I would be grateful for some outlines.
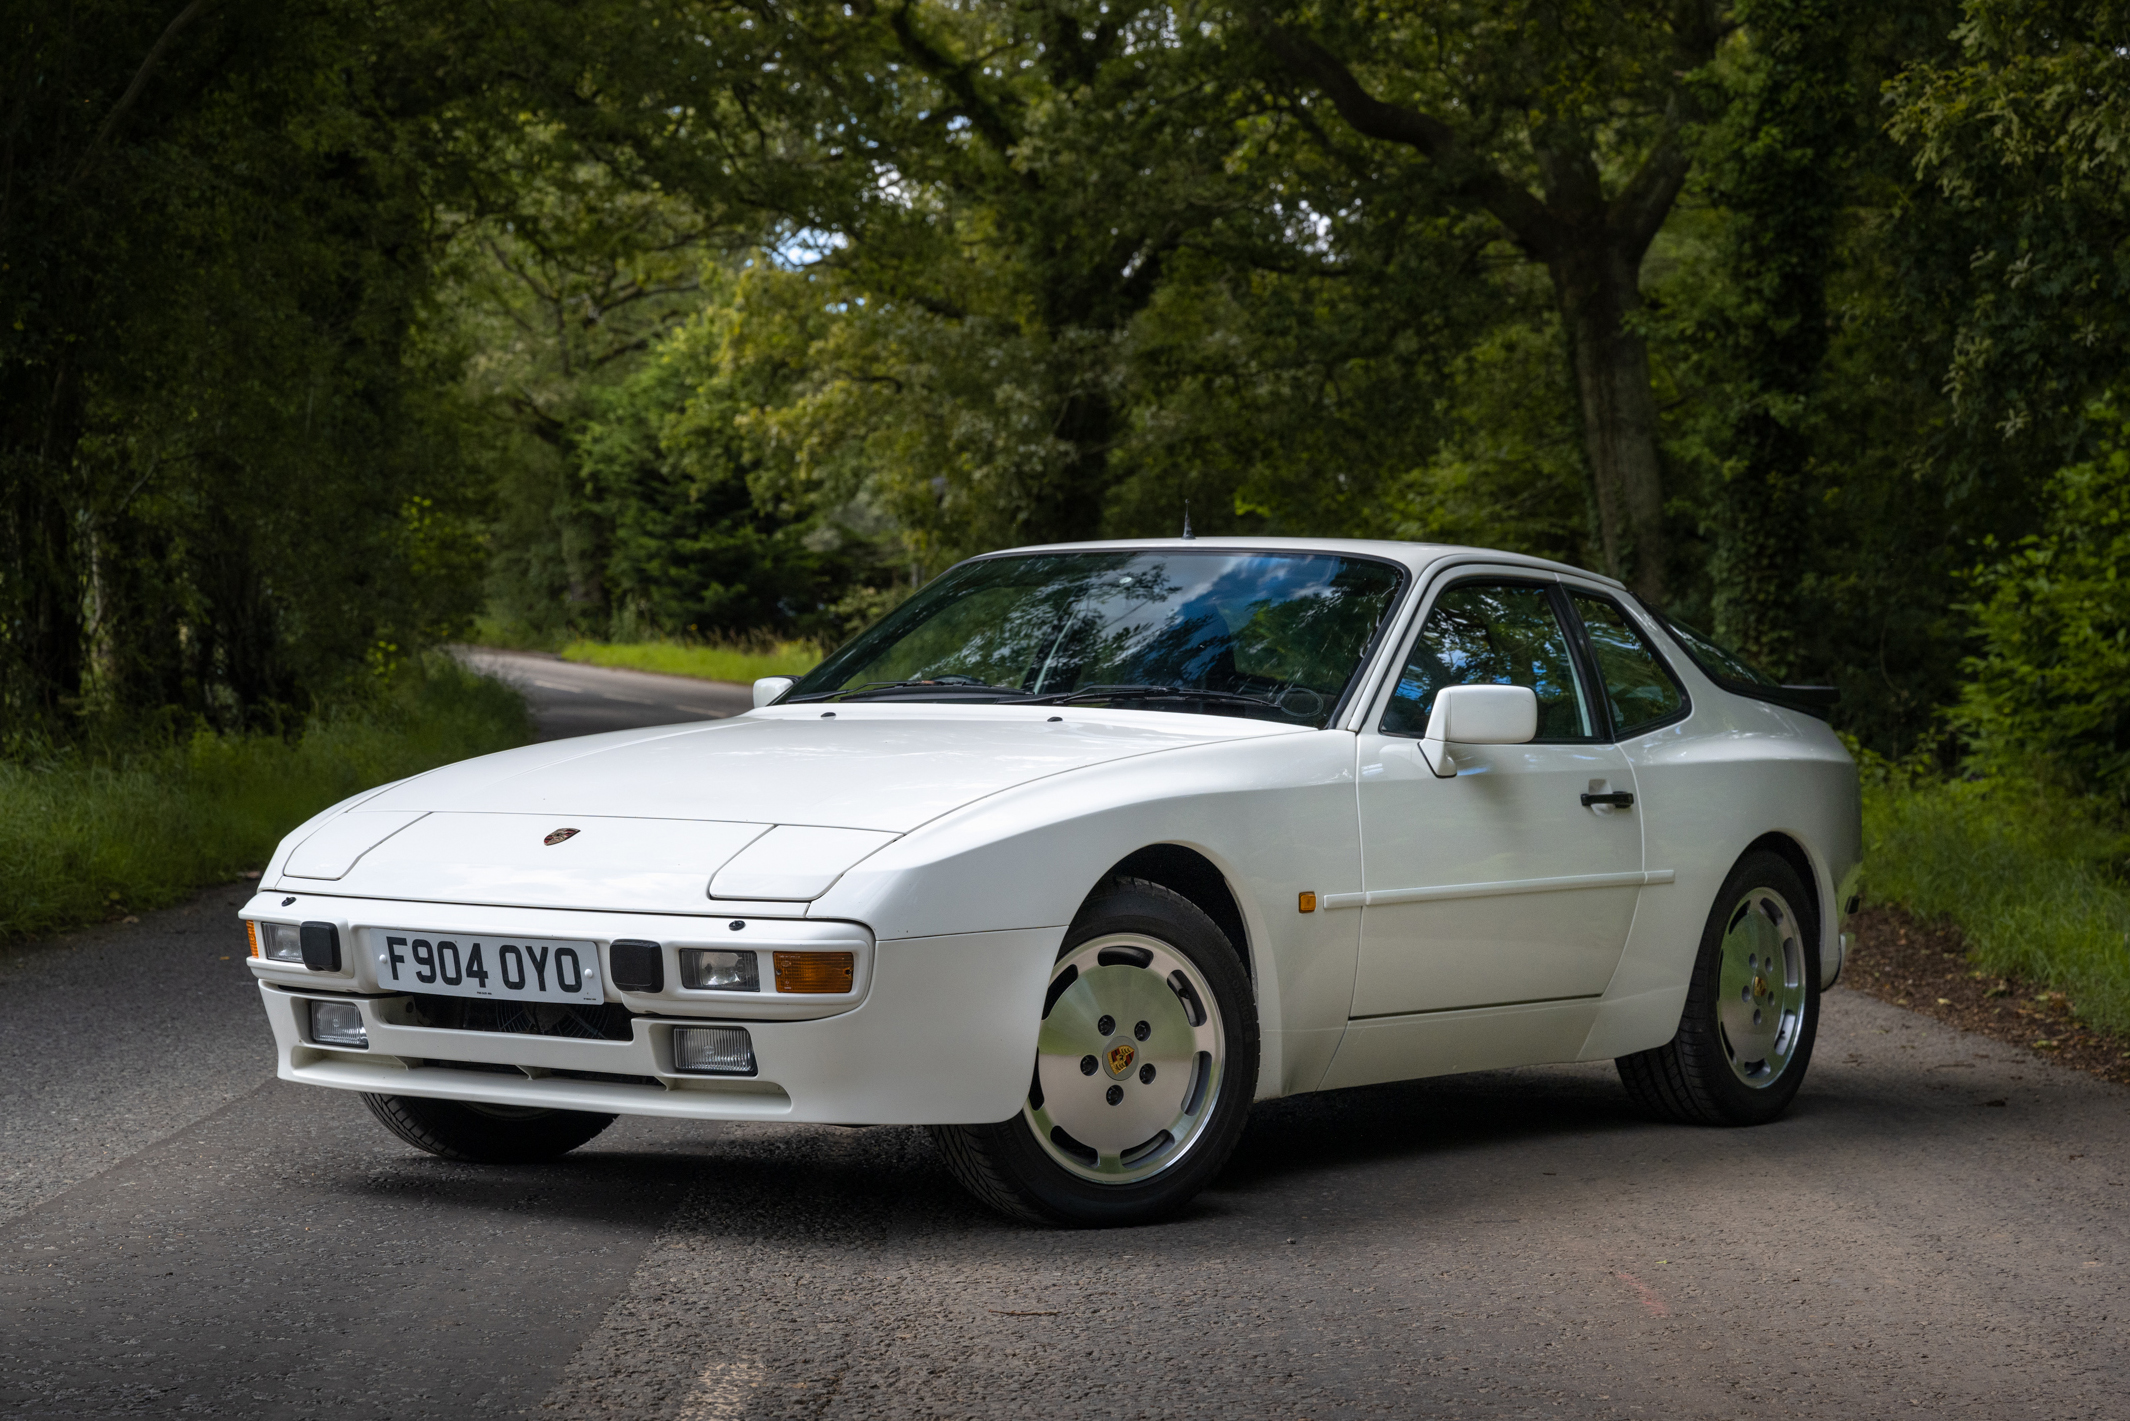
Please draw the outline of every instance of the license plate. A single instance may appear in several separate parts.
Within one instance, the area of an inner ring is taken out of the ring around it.
[[[493,999],[596,1004],[604,1001],[597,946],[593,942],[443,934],[419,930],[369,929],[368,939],[379,986],[418,992]]]

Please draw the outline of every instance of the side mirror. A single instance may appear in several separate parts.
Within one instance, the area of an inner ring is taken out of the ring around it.
[[[1438,692],[1420,746],[1420,755],[1437,777],[1452,777],[1457,771],[1449,750],[1449,744],[1518,744],[1533,741],[1538,729],[1538,703],[1534,692],[1526,686],[1466,685],[1446,688]]]
[[[753,683],[752,691],[754,708],[760,708],[770,704],[795,684],[797,678],[788,676],[770,676],[756,679]]]

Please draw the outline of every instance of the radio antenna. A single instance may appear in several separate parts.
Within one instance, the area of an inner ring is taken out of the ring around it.
[[[1188,499],[1184,500],[1184,515],[1182,532],[1180,536],[1184,540],[1195,540],[1195,535],[1192,529],[1189,512]]]

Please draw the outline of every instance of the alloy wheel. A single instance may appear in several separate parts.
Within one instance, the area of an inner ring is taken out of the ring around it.
[[[1034,1081],[1023,1114],[1041,1148],[1062,1168],[1082,1178],[1106,1184],[1135,1184],[1173,1167],[1197,1144],[1214,1112],[1225,1064],[1224,1035],[1216,999],[1209,984],[1191,961],[1155,937],[1112,933],[1086,942],[1065,955],[1054,968],[1039,1040]]]

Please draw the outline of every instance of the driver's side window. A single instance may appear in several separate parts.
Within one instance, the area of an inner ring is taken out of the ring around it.
[[[1594,737],[1592,716],[1576,675],[1569,640],[1546,587],[1509,583],[1463,583],[1439,593],[1412,648],[1380,726],[1384,734],[1418,737],[1424,733],[1437,691],[1456,685],[1517,685],[1532,688],[1539,702],[1538,742],[1584,742]]]

